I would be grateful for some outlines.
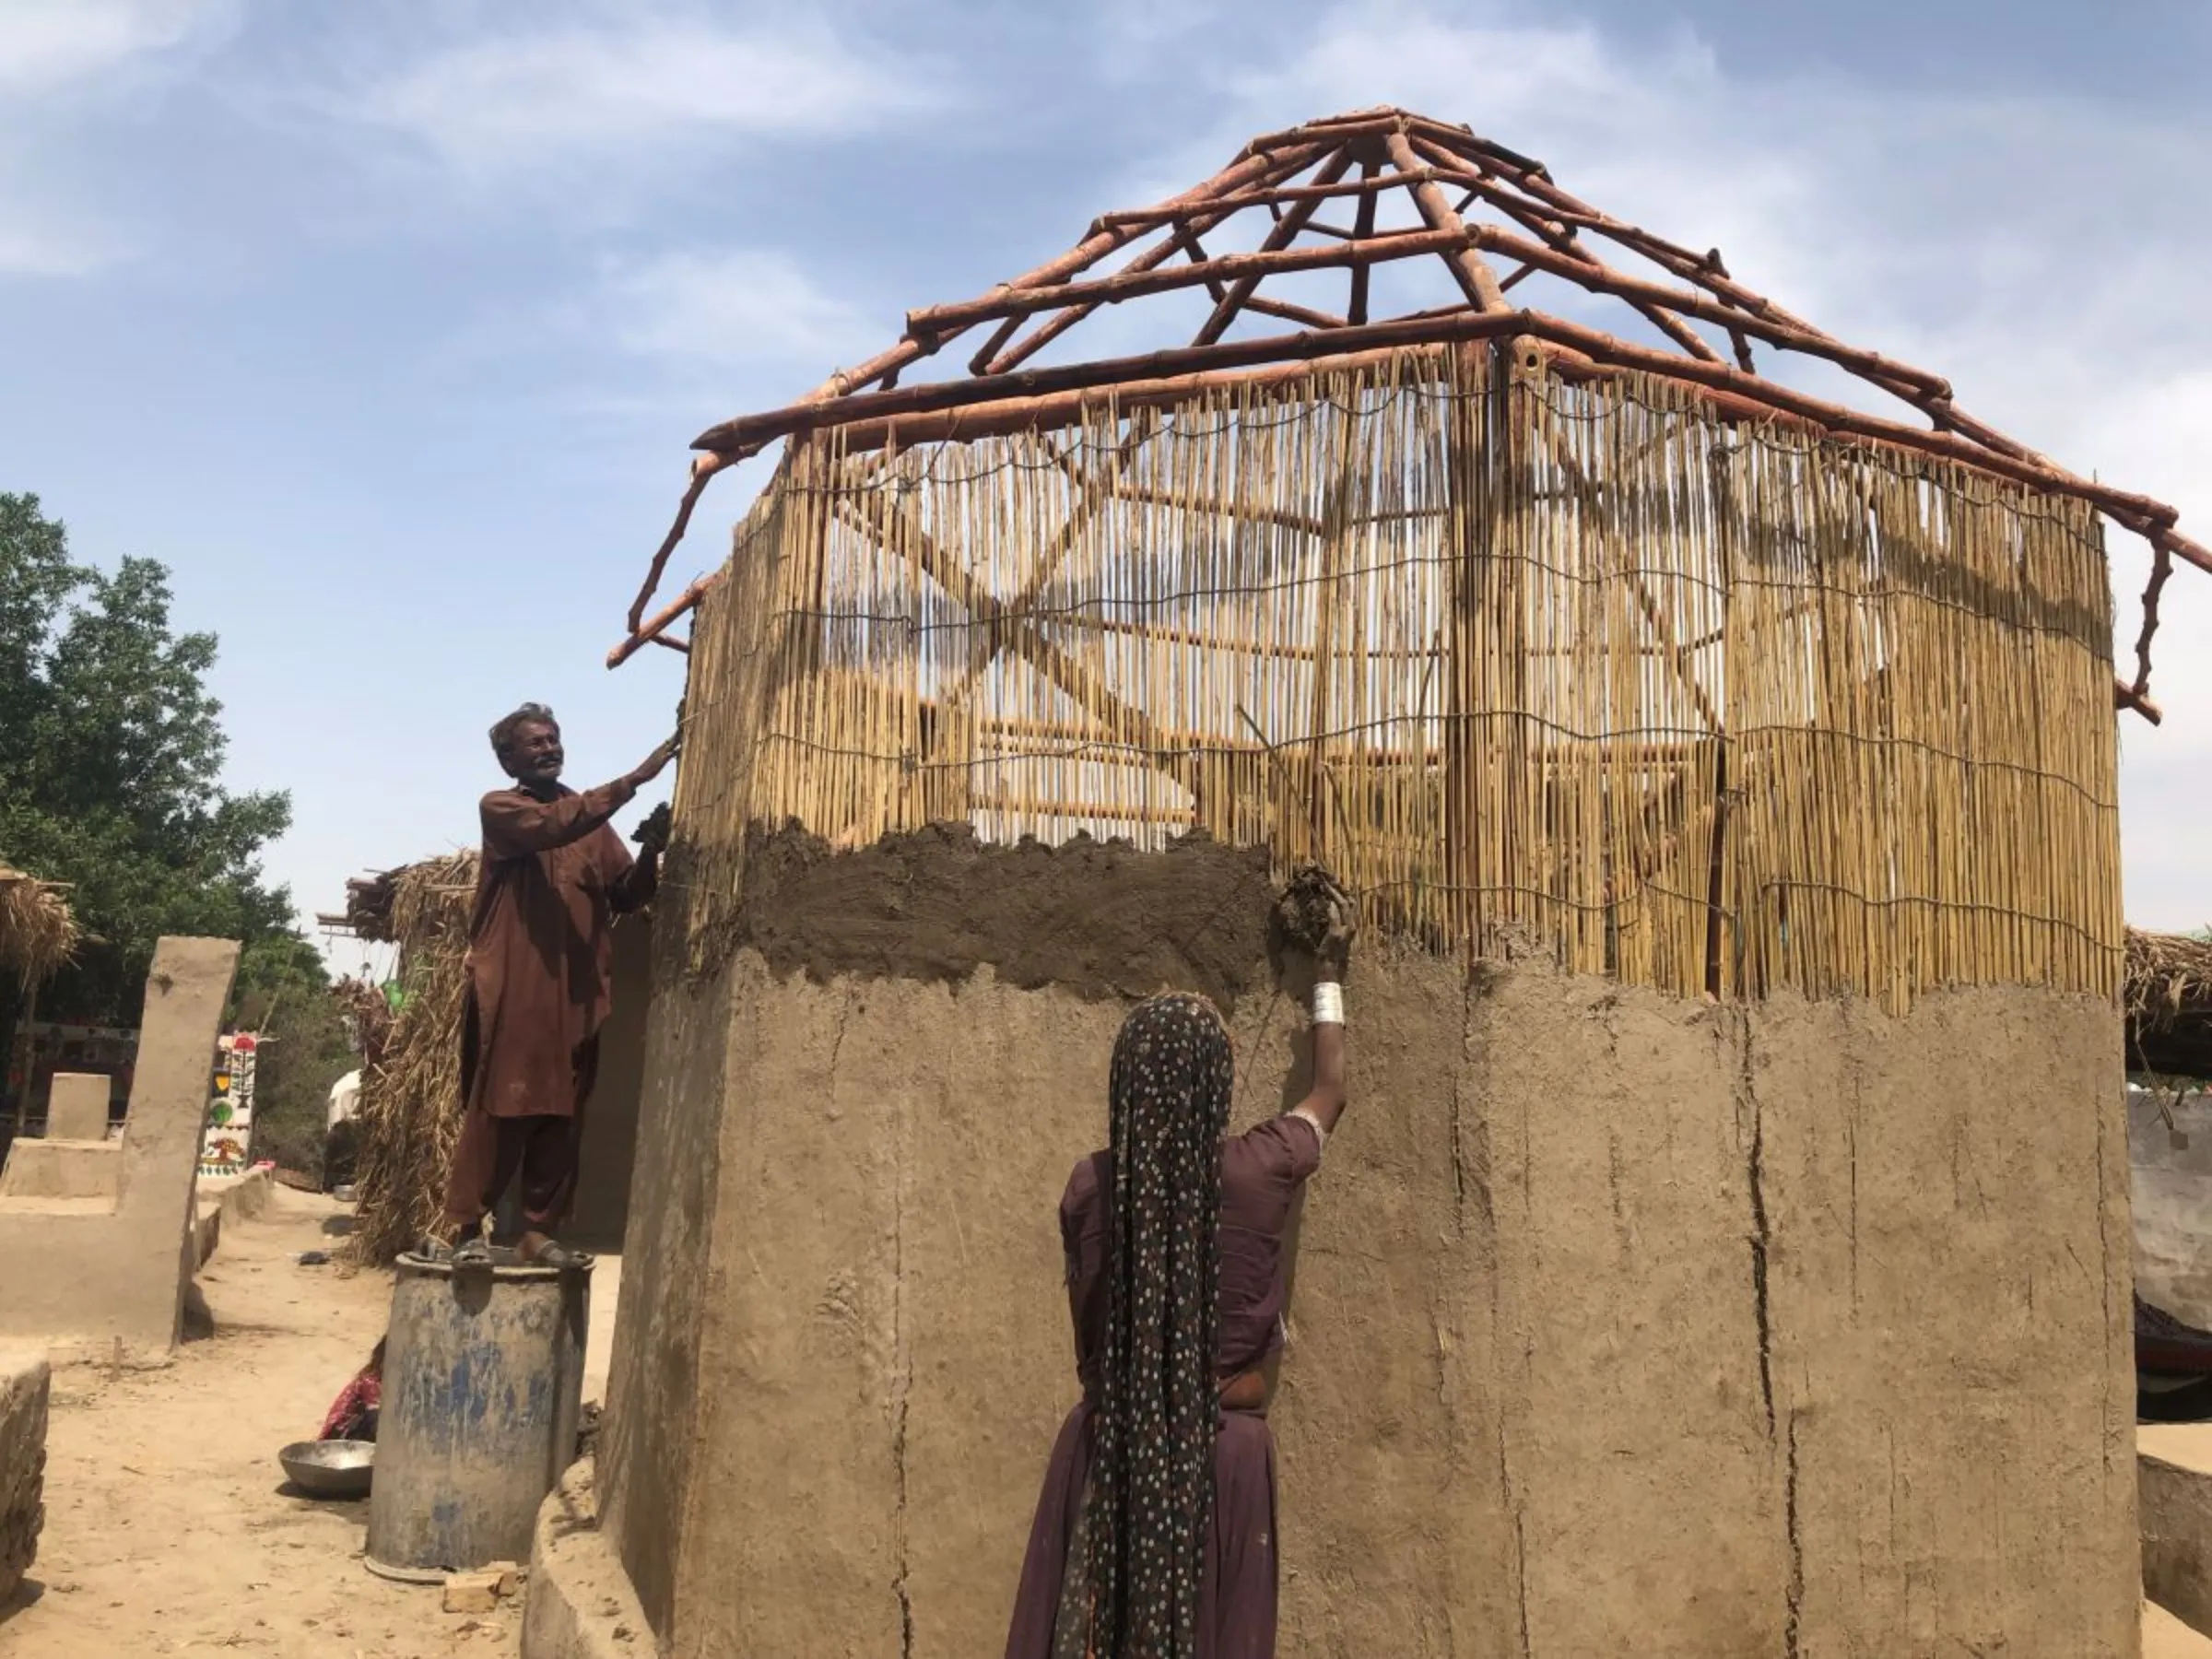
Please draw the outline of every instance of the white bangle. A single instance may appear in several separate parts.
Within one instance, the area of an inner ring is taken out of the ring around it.
[[[1311,1021],[1313,1025],[1331,1024],[1342,1026],[1345,1022],[1342,989],[1339,983],[1332,982],[1321,982],[1314,984],[1312,994]]]

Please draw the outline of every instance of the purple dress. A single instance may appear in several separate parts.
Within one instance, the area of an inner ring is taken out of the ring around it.
[[[1112,1155],[1101,1150],[1075,1166],[1059,1210],[1079,1376],[1087,1397],[1069,1413],[1053,1448],[1029,1543],[1006,1648],[1006,1659],[1053,1659],[1055,1622],[1084,1502],[1091,1453],[1090,1404],[1108,1313]],[[1223,1141],[1216,1377],[1223,1383],[1258,1368],[1281,1347],[1289,1256],[1285,1237],[1299,1190],[1321,1161],[1322,1136],[1310,1121],[1286,1114]],[[1214,1515],[1201,1594],[1199,1637],[1201,1659],[1273,1659],[1277,1591],[1273,1441],[1263,1413],[1223,1411],[1216,1442]]]

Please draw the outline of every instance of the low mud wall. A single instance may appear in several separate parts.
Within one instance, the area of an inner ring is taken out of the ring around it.
[[[579,1247],[606,1253],[621,1250],[627,1224],[629,1190],[633,1179],[651,994],[653,932],[649,912],[618,919],[613,929],[612,1009],[602,1030],[596,1079],[584,1113],[576,1198],[563,1236]]]
[[[1899,1020],[1850,1002],[1715,1008],[1523,964],[1461,965],[1369,948],[1350,985],[1353,1106],[1303,1208],[1288,1350],[1277,1391],[1284,1653],[1699,1654],[2132,1652],[2137,1601],[2128,1304],[2127,1164],[2115,1012],[2092,1001],[2013,989],[1946,992]],[[680,1656],[754,1652],[965,1656],[998,1651],[1047,1451],[1076,1393],[1054,1210],[1071,1166],[1103,1138],[1108,1053],[1128,1000],[1167,987],[1205,989],[1225,1007],[1238,1041],[1241,1124],[1300,1090],[1300,1019],[1266,965],[1265,867],[1227,849],[994,851],[926,835],[838,859],[794,841],[753,863],[745,923],[703,979],[662,951],[602,1477],[607,1526],[655,1626]]]
[[[50,1393],[50,1370],[43,1354],[21,1349],[0,1349],[0,1609],[5,1609],[35,1562],[44,1521],[44,1477]]]

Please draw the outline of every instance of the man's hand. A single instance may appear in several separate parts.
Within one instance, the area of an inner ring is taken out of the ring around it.
[[[648,854],[658,854],[665,852],[671,830],[671,813],[668,804],[664,802],[646,817],[632,833],[632,838]]]
[[[628,777],[633,788],[640,787],[656,778],[678,752],[682,742],[679,736],[673,736],[653,750]]]

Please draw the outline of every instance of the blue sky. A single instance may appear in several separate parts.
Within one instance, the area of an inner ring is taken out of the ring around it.
[[[1576,193],[1694,246],[1722,245],[1735,274],[1839,335],[1948,374],[1974,411],[2081,470],[2176,502],[2199,538],[2212,538],[2212,307],[2208,307],[2211,30],[2202,6],[2134,0],[2124,19],[2048,4],[1389,4],[887,0],[774,6],[663,0],[349,0],[343,6],[226,0],[0,0],[0,488],[35,490],[90,561],[144,553],[174,568],[181,622],[219,631],[234,787],[288,787],[298,826],[269,861],[307,911],[335,906],[345,876],[470,841],[490,718],[524,697],[559,710],[579,782],[622,770],[665,735],[680,687],[680,661],[654,651],[614,676],[599,665],[681,486],[689,437],[719,418],[785,402],[895,336],[904,308],[977,293],[1072,243],[1094,214],[1174,191],[1216,171],[1250,134],[1382,100],[1411,105],[1540,157]],[[2181,927],[2212,922],[2212,870],[2194,842],[2212,757],[2212,579],[2183,572],[2169,594],[2158,688],[2167,725],[2122,724],[2127,902],[2138,924]],[[711,565],[758,474],[718,481],[671,582]],[[1168,344],[1110,315],[1090,351]],[[2139,592],[2143,561],[2115,535],[2116,585]]]

